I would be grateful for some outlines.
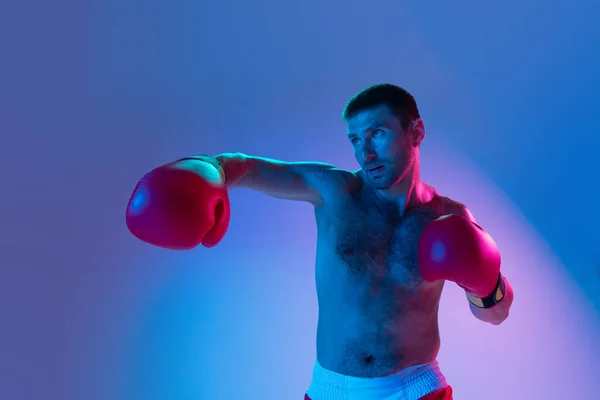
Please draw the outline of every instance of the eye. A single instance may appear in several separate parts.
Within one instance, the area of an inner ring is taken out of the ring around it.
[[[357,138],[353,138],[352,140],[351,138],[351,142],[354,146],[355,145],[359,142],[359,139]]]
[[[383,131],[380,129],[376,129],[372,131],[372,136],[375,137],[381,136],[382,133],[383,135]]]

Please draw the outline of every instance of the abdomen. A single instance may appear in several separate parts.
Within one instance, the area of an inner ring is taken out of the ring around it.
[[[439,349],[439,335],[437,315],[441,287],[423,285],[419,290],[405,288],[401,286],[380,284],[378,288],[374,289],[374,282],[367,279],[360,286],[340,273],[335,280],[331,274],[334,269],[330,264],[317,281],[319,301],[319,318],[317,334],[317,354],[319,361],[323,367],[345,375],[366,377],[385,376],[412,365],[429,362],[436,357]]]

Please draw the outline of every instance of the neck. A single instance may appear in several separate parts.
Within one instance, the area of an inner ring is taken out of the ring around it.
[[[387,200],[396,204],[401,215],[405,214],[407,210],[424,204],[429,202],[433,196],[433,189],[420,180],[420,166],[419,157],[417,156],[405,175],[401,177],[397,182],[388,188],[378,191],[381,196]]]

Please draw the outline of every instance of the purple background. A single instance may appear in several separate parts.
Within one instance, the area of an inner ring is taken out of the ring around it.
[[[8,400],[300,399],[309,382],[315,355],[316,303],[314,285],[315,227],[309,205],[277,200],[242,189],[233,191],[231,229],[219,247],[180,253],[155,249],[135,239],[126,229],[123,212],[134,184],[147,170],[187,154],[235,151],[287,160],[312,159],[354,169],[355,165],[339,114],[346,100],[357,91],[376,82],[389,81],[408,88],[417,98],[428,133],[422,148],[423,178],[444,193],[466,203],[503,250],[504,269],[517,294],[510,319],[497,328],[472,318],[463,295],[455,285],[446,285],[440,313],[443,346],[439,360],[459,399],[596,399],[600,352],[600,247],[598,243],[599,106],[598,3],[590,1],[550,3],[539,0],[486,3],[475,1],[441,2],[355,1],[146,1],[4,0],[0,6],[0,135],[1,177],[0,228],[0,398]]]

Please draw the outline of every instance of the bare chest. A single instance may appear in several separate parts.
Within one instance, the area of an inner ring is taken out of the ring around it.
[[[333,252],[332,256],[336,257],[339,265],[346,269],[348,275],[361,281],[377,279],[382,285],[417,289],[424,282],[418,267],[418,244],[421,233],[427,224],[442,214],[439,209],[428,207],[412,211],[402,216],[393,210],[362,196],[357,196],[344,202],[330,221],[330,240]]]

